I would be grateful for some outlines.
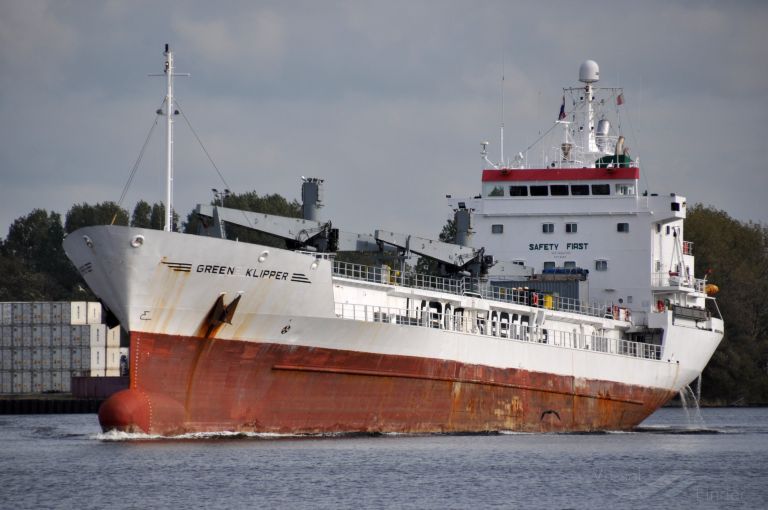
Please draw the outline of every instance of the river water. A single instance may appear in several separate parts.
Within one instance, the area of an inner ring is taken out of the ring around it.
[[[592,434],[524,434],[332,437],[313,438],[215,435],[163,439],[100,433],[95,415],[64,415],[0,416],[0,508],[256,508],[568,508],[768,508],[768,408],[702,409],[701,417],[689,416],[681,409],[666,408],[652,415],[636,432]]]

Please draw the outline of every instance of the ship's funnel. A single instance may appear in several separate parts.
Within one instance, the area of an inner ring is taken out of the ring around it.
[[[471,222],[471,209],[460,208],[455,211],[454,219],[456,230],[456,244],[469,247],[471,244],[472,233]]]
[[[318,215],[319,209],[323,207],[322,198],[322,189],[323,179],[302,177],[302,216],[304,220],[318,221]]]

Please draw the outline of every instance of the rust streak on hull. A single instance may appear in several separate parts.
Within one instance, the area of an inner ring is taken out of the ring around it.
[[[557,431],[630,430],[673,396],[670,390],[629,386],[607,381],[574,381],[573,377],[460,363],[452,361],[276,344],[139,333],[132,333],[132,344],[131,389],[116,394],[103,405],[98,416],[103,427],[167,435],[188,432],[225,430],[288,433],[366,432],[473,432],[503,430],[542,432]]]
[[[615,397],[608,395],[593,395],[572,391],[558,390],[543,388],[539,388],[522,384],[506,383],[494,381],[487,381],[472,379],[465,379],[454,377],[437,377],[419,374],[395,372],[389,372],[373,370],[354,370],[342,368],[326,367],[298,366],[296,365],[276,365],[272,367],[275,370],[288,370],[325,373],[330,373],[371,376],[423,379],[441,381],[456,382],[513,388],[551,393],[570,395],[580,397],[609,400],[628,403],[638,405],[643,405],[643,401],[634,399],[626,399]]]

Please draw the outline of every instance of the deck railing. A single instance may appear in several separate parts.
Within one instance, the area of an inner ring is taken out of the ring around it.
[[[461,279],[439,277],[412,272],[403,272],[379,266],[367,266],[334,260],[333,269],[334,276],[375,283],[400,286],[425,290],[432,290],[462,296],[473,296],[490,300],[599,317],[612,318],[618,320],[631,320],[626,309],[607,303],[589,303],[578,299],[556,296],[523,288],[513,288],[491,285],[478,279],[465,277]]]
[[[652,274],[652,287],[657,288],[664,287],[686,289],[691,289],[704,294],[706,285],[706,280],[683,275],[673,272],[656,272]]]
[[[335,313],[338,318],[361,321],[393,324],[438,329],[485,337],[499,338],[512,341],[533,342],[571,349],[583,349],[612,354],[657,360],[661,359],[662,346],[658,345],[630,341],[624,339],[582,334],[533,326],[522,323],[512,323],[484,318],[452,313],[440,313],[430,309],[405,309],[336,302]]]

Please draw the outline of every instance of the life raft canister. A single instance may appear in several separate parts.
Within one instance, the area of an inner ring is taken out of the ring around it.
[[[537,307],[539,304],[539,298],[538,293],[535,293],[535,291],[532,295],[532,304]]]

